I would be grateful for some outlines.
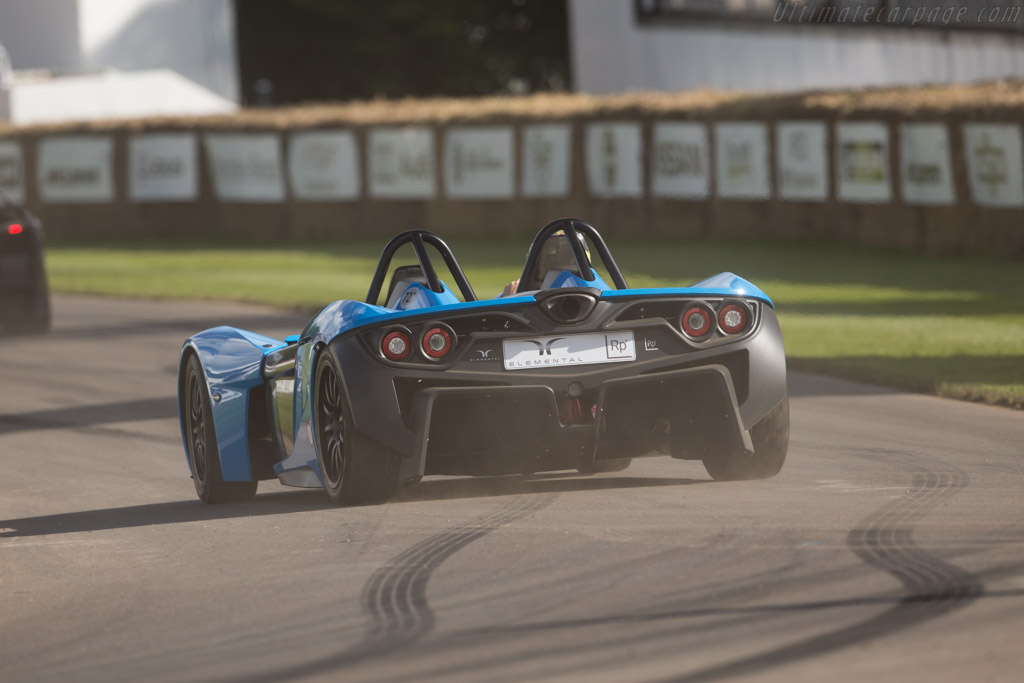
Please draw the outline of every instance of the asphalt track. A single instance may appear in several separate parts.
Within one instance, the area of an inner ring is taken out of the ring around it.
[[[170,303],[55,297],[55,330],[45,337],[0,339],[0,677],[1,681],[554,680],[621,681],[1020,681],[1024,666],[1024,412],[904,394],[806,375],[791,376],[793,430],[789,461],[779,477],[761,482],[711,483],[700,464],[660,458],[638,461],[622,474],[428,479],[387,506],[333,508],[323,493],[263,483],[254,503],[207,507],[196,500],[178,435],[174,373],[181,340],[192,331],[224,322],[281,336],[298,330],[304,318],[257,307],[190,302]]]

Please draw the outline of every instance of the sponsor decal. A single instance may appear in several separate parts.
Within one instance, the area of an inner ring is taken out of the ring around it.
[[[710,181],[709,154],[706,128],[704,124],[687,122],[659,122],[654,125],[652,136],[653,153],[651,166],[652,180],[652,195],[660,197],[689,198],[706,198],[709,193]]]
[[[409,127],[405,128],[383,128],[371,130],[369,136],[369,161],[370,195],[374,197],[400,199],[430,199],[436,195],[434,171],[434,142],[432,130],[426,127]]]
[[[779,123],[776,128],[776,158],[780,197],[784,199],[820,201],[827,199],[829,186],[826,145],[826,127],[823,122],[809,121],[788,121]]]
[[[888,202],[892,200],[889,158],[889,135],[887,125],[881,122],[843,122],[836,125],[837,194],[840,200],[859,202]]]
[[[508,127],[486,127],[460,128],[456,127],[448,130],[445,136],[444,163],[445,189],[448,196],[458,198],[500,199],[512,197],[513,191],[513,138],[512,129]]]
[[[765,124],[756,122],[736,122],[715,124],[715,144],[716,178],[718,195],[725,198],[744,199],[769,199],[770,191],[767,144],[767,128]]]
[[[190,133],[172,133],[133,136],[129,142],[129,194],[134,201],[190,201],[196,199],[198,192],[198,172],[196,158],[196,136]]]
[[[641,128],[639,123],[592,123],[586,128],[586,165],[588,185],[591,195],[598,197],[639,197],[643,196],[642,179],[642,159]]]
[[[658,344],[656,339],[645,338],[644,343],[644,347],[646,351],[652,351],[659,350]]]
[[[571,170],[571,148],[570,127],[566,124],[536,124],[523,126],[522,159],[522,192],[525,197],[556,197],[565,196],[570,192]]]
[[[1020,128],[1014,124],[966,123],[963,129],[965,154],[967,158],[968,176],[972,197],[975,203],[981,206],[1002,207],[1018,207],[1024,205],[1024,180],[1022,176],[1022,146]]]

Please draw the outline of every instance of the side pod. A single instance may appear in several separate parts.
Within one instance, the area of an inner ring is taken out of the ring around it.
[[[186,437],[184,430],[182,386],[183,373],[189,354],[196,354],[203,370],[210,396],[221,471],[224,481],[251,481],[254,477],[249,442],[249,401],[253,389],[263,384],[262,367],[264,355],[286,345],[282,342],[265,336],[231,327],[222,326],[203,331],[186,340],[179,363],[179,419],[184,444]]]

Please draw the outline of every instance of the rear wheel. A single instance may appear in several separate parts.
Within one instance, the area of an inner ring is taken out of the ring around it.
[[[703,459],[703,463],[708,473],[716,480],[744,480],[769,478],[779,473],[787,457],[789,437],[789,405],[787,396],[751,429],[750,433],[754,448],[754,455],[745,453],[715,456]]]
[[[210,394],[197,356],[191,355],[187,363],[184,384],[183,415],[188,455],[192,470],[194,485],[200,500],[210,504],[253,499],[258,485],[258,481],[238,482],[227,482],[223,480],[218,453],[213,421]]]
[[[344,392],[339,370],[329,351],[325,350],[319,355],[315,376],[314,395],[316,449],[324,486],[331,501],[341,505],[375,504],[384,502],[396,494],[399,484],[396,458],[358,435],[355,430],[351,410]]]

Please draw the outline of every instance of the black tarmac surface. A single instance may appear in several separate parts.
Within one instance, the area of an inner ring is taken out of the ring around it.
[[[181,342],[192,331],[227,323],[278,336],[298,331],[306,317],[252,306],[56,297],[52,334],[0,340],[0,681],[559,680],[616,681],[1019,681],[1024,666],[1024,413],[795,374],[790,377],[793,427],[789,461],[780,476],[764,482],[714,483],[699,464],[662,458],[641,460],[622,473],[588,476],[563,474],[492,478],[429,478],[388,505],[347,509],[331,506],[323,492],[262,483],[255,502],[209,507],[196,500],[177,428],[175,373]]]

